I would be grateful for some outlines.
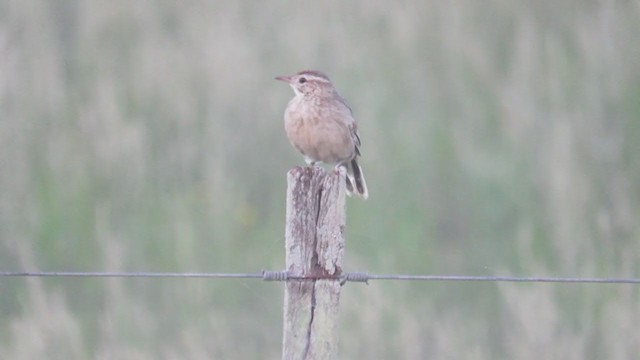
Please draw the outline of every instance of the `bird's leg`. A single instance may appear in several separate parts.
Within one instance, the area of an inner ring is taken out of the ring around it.
[[[312,166],[319,167],[320,165],[319,166],[320,161],[315,160],[305,156],[305,161],[308,166]]]
[[[347,166],[345,162],[341,162],[337,163],[334,169],[334,172],[339,173],[343,173],[343,175],[346,175],[348,171],[347,170]]]

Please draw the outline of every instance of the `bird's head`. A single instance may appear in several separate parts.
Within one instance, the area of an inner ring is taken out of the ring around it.
[[[304,70],[306,71],[301,71],[296,74],[289,76],[279,76],[274,79],[283,81],[289,84],[297,95],[306,95],[324,93],[330,93],[334,91],[333,85],[327,75],[319,71],[311,70]]]

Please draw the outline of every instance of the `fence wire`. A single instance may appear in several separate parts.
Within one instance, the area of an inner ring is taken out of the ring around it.
[[[0,277],[73,277],[96,278],[196,278],[219,279],[261,279],[265,281],[301,281],[334,280],[344,283],[349,282],[358,282],[367,283],[373,280],[419,281],[460,282],[519,282],[542,283],[588,283],[611,284],[640,284],[640,278],[615,278],[575,277],[529,277],[507,276],[476,276],[454,275],[410,275],[388,274],[370,274],[366,272],[348,272],[335,276],[302,276],[289,273],[285,271],[263,271],[256,273],[230,273],[208,272],[81,272],[59,271],[48,272],[44,271],[0,271]]]

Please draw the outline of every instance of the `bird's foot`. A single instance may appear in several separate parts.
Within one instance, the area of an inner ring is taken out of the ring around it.
[[[346,167],[337,167],[332,171],[336,174],[339,174],[346,177],[347,173],[347,171]]]
[[[321,162],[316,160],[310,159],[312,158],[305,157],[305,161],[308,167],[321,167]]]
[[[347,173],[347,168],[346,164],[342,163],[338,163],[334,168],[334,173],[339,173],[343,175],[346,175]]]

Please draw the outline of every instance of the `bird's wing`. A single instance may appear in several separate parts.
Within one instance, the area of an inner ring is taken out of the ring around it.
[[[344,98],[339,95],[338,94],[338,98],[341,104],[344,105],[344,109],[348,114],[350,116],[345,116],[345,118],[349,119],[347,125],[349,129],[354,143],[357,156],[361,156],[360,151],[361,141],[356,121],[353,115],[353,111],[347,103]]]

